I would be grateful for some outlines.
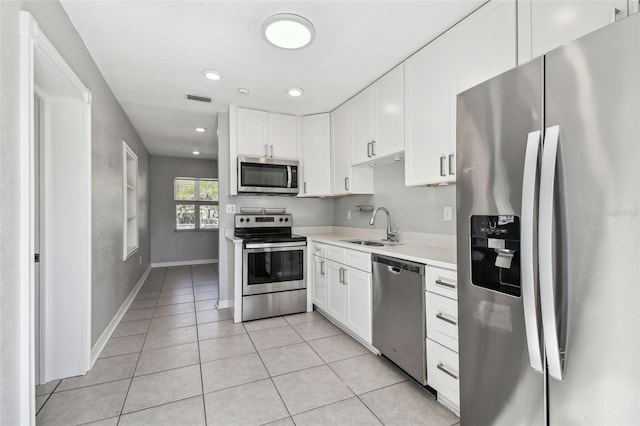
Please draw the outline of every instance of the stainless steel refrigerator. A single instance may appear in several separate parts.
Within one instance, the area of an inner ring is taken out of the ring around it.
[[[458,95],[457,115],[459,338],[461,418],[462,425],[640,425],[640,16],[635,15],[564,46]]]

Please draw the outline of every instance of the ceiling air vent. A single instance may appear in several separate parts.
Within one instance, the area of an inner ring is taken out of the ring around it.
[[[195,95],[187,94],[186,97],[189,100],[201,102],[210,103],[212,102],[212,98],[211,97]]]

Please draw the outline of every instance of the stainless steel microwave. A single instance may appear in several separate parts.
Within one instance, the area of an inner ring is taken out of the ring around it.
[[[238,194],[252,194],[291,195],[295,195],[299,193],[298,180],[299,161],[257,157],[238,157],[238,166],[237,170],[238,174]]]

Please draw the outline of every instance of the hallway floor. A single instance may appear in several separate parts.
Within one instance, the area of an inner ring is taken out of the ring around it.
[[[37,387],[37,425],[71,425],[75,424],[114,425],[312,425],[394,424],[448,426],[458,424],[458,418],[439,405],[432,396],[387,360],[376,356],[315,312],[234,324],[229,310],[217,310],[218,279],[215,265],[153,269],[151,273],[92,369],[87,375],[53,382]]]

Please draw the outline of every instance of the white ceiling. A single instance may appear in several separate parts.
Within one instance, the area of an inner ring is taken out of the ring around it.
[[[62,4],[110,86],[150,152],[155,155],[190,156],[194,148],[202,152],[201,158],[217,158],[217,112],[226,111],[229,104],[298,115],[330,111],[363,88],[482,4],[486,0],[342,1],[308,0],[288,1],[126,1],[62,0]],[[312,44],[301,50],[283,50],[268,44],[260,33],[262,21],[276,13],[292,13],[304,16],[315,25],[316,37]],[[185,100],[187,93],[214,97],[212,105]],[[224,76],[220,81],[206,80],[201,73],[204,69],[215,69]],[[301,98],[291,98],[285,90],[293,85],[306,90]],[[239,87],[250,88],[251,94],[245,97],[236,93]],[[209,131],[200,135],[193,130],[197,126],[206,127]]]

